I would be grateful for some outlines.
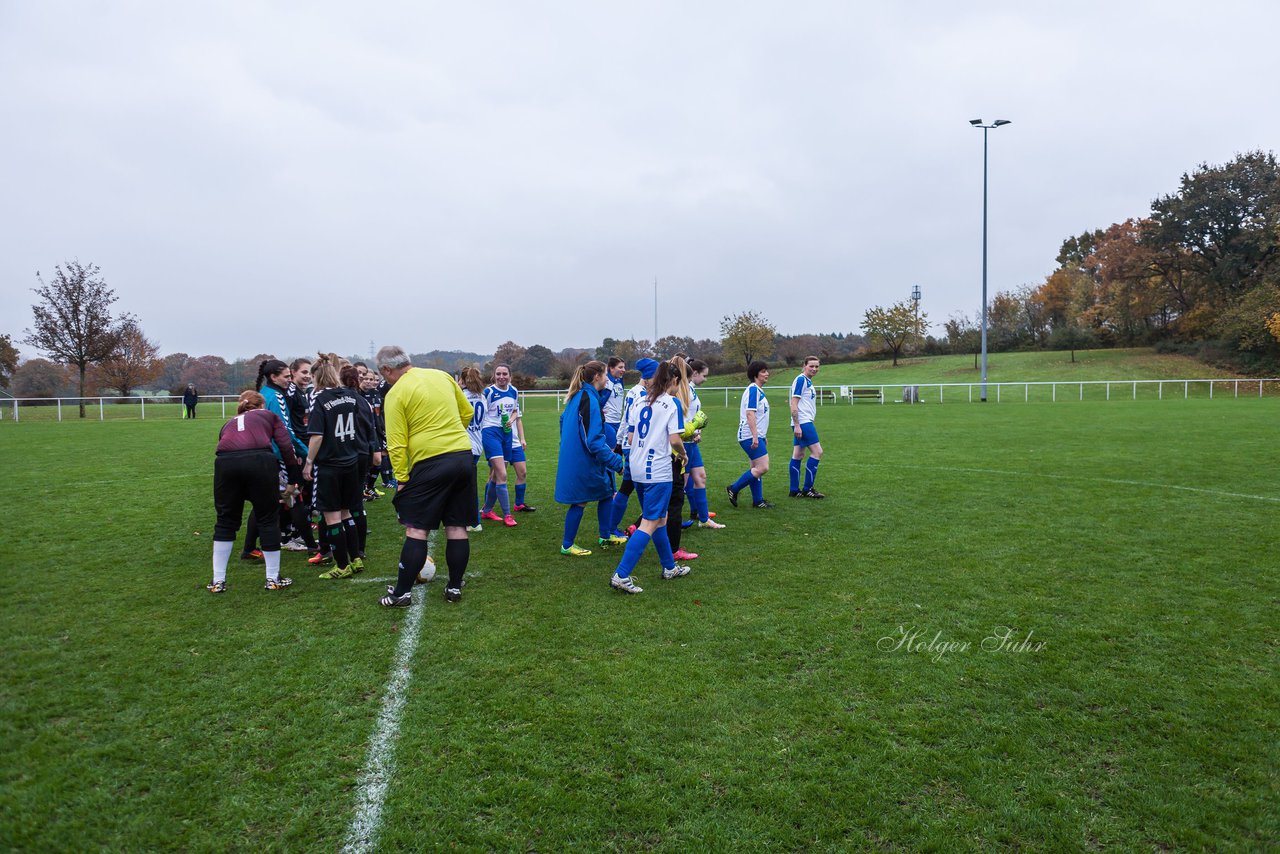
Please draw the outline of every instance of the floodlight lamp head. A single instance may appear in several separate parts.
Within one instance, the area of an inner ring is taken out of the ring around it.
[[[972,126],[978,127],[982,125],[983,121],[982,119],[974,119],[969,121]]]
[[[993,127],[997,127],[1005,125],[1012,123],[1010,120],[998,119],[993,122]]]

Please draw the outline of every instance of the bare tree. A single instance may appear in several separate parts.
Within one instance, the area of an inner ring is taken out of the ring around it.
[[[99,268],[94,264],[82,265],[77,261],[70,261],[64,270],[61,265],[55,267],[55,274],[47,284],[37,273],[40,288],[31,289],[40,297],[40,302],[32,306],[35,327],[27,330],[23,343],[45,352],[55,361],[79,369],[80,418],[85,418],[84,394],[87,366],[105,361],[116,353],[120,336],[120,324],[133,319],[127,314],[118,321],[112,317],[111,307],[117,298],[101,277]]]

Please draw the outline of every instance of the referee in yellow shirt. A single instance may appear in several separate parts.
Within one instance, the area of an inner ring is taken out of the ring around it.
[[[466,527],[474,521],[477,492],[471,445],[465,429],[475,412],[454,379],[440,370],[414,368],[402,347],[385,346],[375,356],[378,372],[391,386],[384,399],[387,446],[398,488],[393,503],[406,534],[400,558],[398,582],[379,603],[386,607],[408,607],[411,603],[411,590],[428,556],[427,534],[443,523],[446,535],[446,561],[449,577],[444,596],[447,602],[460,602],[463,579],[469,558],[469,542]]]

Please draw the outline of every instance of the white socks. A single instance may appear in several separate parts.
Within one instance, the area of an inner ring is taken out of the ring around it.
[[[225,583],[227,568],[229,560],[235,545],[232,541],[215,541],[213,543],[213,583]],[[277,567],[279,556],[277,552]]]
[[[266,578],[270,581],[278,580],[281,556],[281,551],[279,549],[272,551],[263,550],[263,554],[265,563]]]

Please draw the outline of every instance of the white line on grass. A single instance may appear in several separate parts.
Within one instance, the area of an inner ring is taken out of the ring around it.
[[[394,663],[364,764],[357,781],[357,802],[355,814],[349,827],[343,849],[344,854],[367,852],[373,849],[380,826],[382,807],[389,784],[394,774],[394,756],[400,721],[412,675],[410,665],[418,644],[426,597],[423,593],[410,607],[402,629]],[[434,547],[435,533],[431,532],[428,539],[429,548]]]
[[[1280,497],[1237,493],[1198,487],[1123,479],[1089,477],[1036,472],[1023,472],[983,468],[909,465],[910,464],[868,463],[851,462],[853,467],[880,468],[902,468],[926,471],[942,471],[1051,479],[1071,481],[1096,482],[1156,489],[1164,489],[1184,491],[1221,497],[1280,503]]]

